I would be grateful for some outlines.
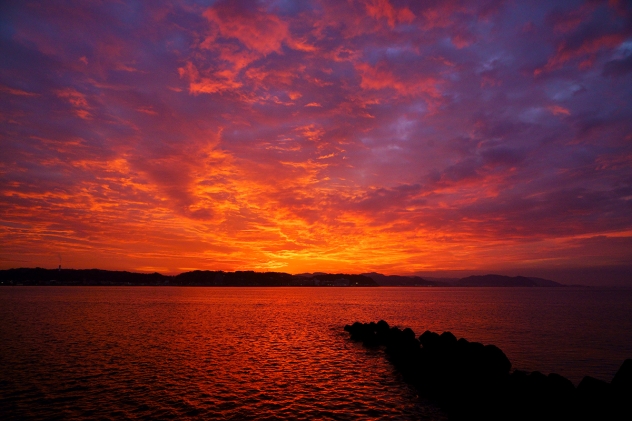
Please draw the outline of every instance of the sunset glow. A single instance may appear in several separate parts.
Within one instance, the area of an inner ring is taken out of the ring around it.
[[[177,273],[193,269],[406,274],[451,270],[511,270],[517,268],[620,267],[632,263],[632,7],[628,1],[557,2],[340,0],[302,1],[190,1],[179,2],[25,1],[0,6],[0,268],[25,267],[74,267]]]

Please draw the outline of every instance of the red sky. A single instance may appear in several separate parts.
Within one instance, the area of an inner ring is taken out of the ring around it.
[[[63,267],[117,269],[174,273],[195,269],[353,272],[375,271],[392,274],[493,271],[528,275],[559,274],[559,279],[597,268],[613,271],[632,266],[632,7],[625,1],[401,1],[391,0],[114,2],[85,0],[2,2],[0,17],[0,267],[56,267],[61,256]]]

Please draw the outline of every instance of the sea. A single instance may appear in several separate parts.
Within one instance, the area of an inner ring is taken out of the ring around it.
[[[392,326],[411,327],[418,336],[426,330],[453,332],[456,336],[500,347],[512,362],[512,369],[559,373],[577,384],[586,374],[609,382],[623,361],[632,357],[632,290],[597,288],[457,288],[399,287],[359,288],[307,287],[103,287],[18,286],[0,288],[0,420],[97,419],[209,419],[232,420],[321,419],[447,420],[441,409],[404,382],[380,349],[370,349],[351,341],[343,328],[348,323],[385,320]]]

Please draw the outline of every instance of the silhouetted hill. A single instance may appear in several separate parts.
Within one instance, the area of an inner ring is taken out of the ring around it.
[[[69,269],[54,270],[50,269],[36,268],[20,268],[16,269],[0,270],[0,280],[3,284],[42,285],[165,285],[172,277],[156,273],[138,273],[123,271],[114,271],[95,269],[85,269],[81,270]]]
[[[556,287],[567,286],[556,282],[546,279],[534,277],[530,277],[528,278],[537,284],[534,286],[543,287]]]
[[[234,272],[212,271],[194,271],[182,273],[174,277],[172,284],[177,285],[212,286],[289,286],[293,285],[293,276],[289,274],[276,272],[270,272],[238,271]]]
[[[553,281],[540,278],[532,278],[520,276],[513,277],[500,275],[489,274],[489,275],[470,276],[459,280],[453,285],[464,287],[561,287],[563,285]]]
[[[380,286],[373,279],[365,274],[358,275],[354,274],[330,274],[322,272],[316,272],[312,273],[302,273],[293,276],[296,278],[303,279],[303,285],[340,286]]]
[[[121,271],[111,271],[94,269],[84,270],[65,269],[57,270],[38,268],[21,268],[17,269],[0,270],[0,285],[134,285],[138,286],[149,285],[160,286],[164,285],[185,286],[372,286],[379,286],[371,278],[361,275],[337,274],[328,274],[320,273],[307,277],[278,272],[265,272],[243,271],[230,272],[216,271],[195,271],[182,273],[175,276],[164,275],[157,273],[150,274]]]
[[[423,278],[416,276],[383,275],[383,274],[373,272],[369,273],[363,273],[362,275],[366,276],[372,279],[377,283],[382,286],[437,286],[437,283],[429,281]]]
[[[294,275],[280,272],[265,272],[243,271],[230,272],[218,271],[192,271],[173,276],[164,275],[157,273],[138,273],[123,271],[113,271],[94,269],[81,270],[66,269],[21,268],[17,269],[0,270],[0,285],[138,285],[215,286],[387,286],[450,286],[473,287],[559,287],[563,285],[547,279],[519,276],[513,277],[498,275],[471,276],[457,280],[448,279],[445,283],[434,279],[432,281],[416,276],[385,275],[373,272],[362,274],[335,274],[319,273]]]
[[[432,282],[436,284],[436,286],[453,286],[461,279],[459,278],[435,277],[429,277],[425,276],[424,279],[430,282]]]

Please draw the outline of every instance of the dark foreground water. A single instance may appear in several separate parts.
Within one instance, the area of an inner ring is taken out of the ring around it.
[[[279,419],[444,419],[442,412],[401,381],[381,353],[350,342],[343,326],[354,321],[386,320],[392,325],[413,328],[418,336],[426,329],[442,332],[450,329],[456,336],[499,346],[518,369],[558,372],[576,383],[586,374],[609,381],[625,358],[632,358],[632,290],[483,288],[208,288],[144,287],[0,287],[0,419],[65,419]]]

